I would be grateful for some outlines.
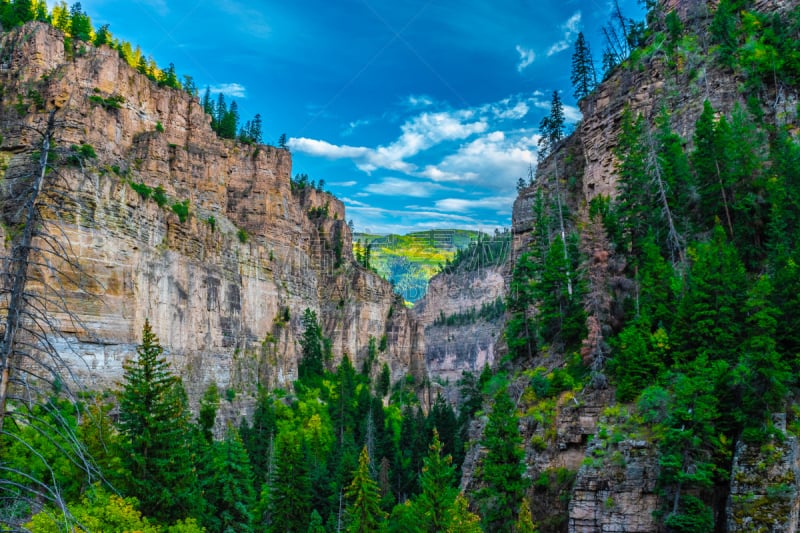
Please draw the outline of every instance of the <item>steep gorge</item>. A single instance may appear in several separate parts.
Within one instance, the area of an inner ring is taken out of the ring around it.
[[[571,355],[547,348],[530,359],[515,360],[508,357],[501,324],[495,325],[493,350],[496,366],[511,377],[508,392],[516,402],[526,454],[526,474],[534,484],[528,493],[535,520],[544,531],[595,532],[635,532],[666,531],[663,518],[675,510],[663,487],[660,441],[637,416],[638,406],[617,401],[606,364],[616,354],[606,341],[619,330],[621,310],[610,307],[628,298],[633,284],[621,275],[626,266],[625,249],[616,254],[598,234],[604,230],[588,216],[592,200],[600,196],[615,198],[620,188],[617,150],[623,127],[623,115],[641,116],[654,130],[660,115],[668,115],[670,129],[682,139],[684,151],[691,151],[695,126],[707,101],[720,118],[748,108],[760,122],[797,133],[798,111],[798,86],[767,81],[754,94],[746,80],[756,74],[722,66],[713,59],[717,51],[710,43],[708,27],[718,2],[669,0],[659,3],[651,14],[650,27],[663,31],[665,15],[674,9],[680,15],[687,37],[671,56],[664,41],[651,40],[580,102],[583,117],[572,134],[558,143],[537,169],[535,183],[520,192],[513,209],[514,249],[506,269],[506,295],[514,262],[531,247],[536,232],[535,201],[540,195],[549,203],[560,193],[567,217],[567,232],[579,234],[582,274],[596,294],[607,295],[601,306],[584,296],[589,336],[579,351],[593,378],[582,390],[563,392],[551,398],[539,398],[532,391],[542,377],[569,370]],[[797,476],[800,459],[796,451],[796,437],[789,432],[758,449],[739,441],[732,449],[729,477],[711,503],[715,531],[796,531],[800,487]],[[461,487],[471,492],[480,486],[476,476],[485,449],[475,445],[468,451]],[[749,9],[784,17],[797,7],[797,2],[753,2]],[[430,367],[448,347],[433,337],[425,344]],[[466,283],[458,274],[445,274],[435,282],[444,287]],[[481,438],[486,422],[485,416],[474,422],[469,435],[473,443]],[[468,364],[476,351],[462,347],[460,358]],[[458,296],[437,306],[458,305]],[[421,315],[428,332],[433,318]],[[478,291],[488,291],[494,284],[486,283]],[[785,421],[774,426],[786,433]],[[775,419],[785,420],[786,415],[777,412]]]
[[[3,136],[0,152],[4,171],[3,204],[13,207],[13,185],[21,179],[40,138],[34,128],[41,125],[48,110],[56,110],[56,140],[61,149],[89,145],[96,154],[83,168],[66,165],[58,170],[77,206],[61,225],[88,283],[88,298],[78,290],[66,295],[69,309],[79,317],[86,329],[63,325],[58,348],[90,389],[111,386],[121,377],[121,364],[139,341],[144,320],[149,318],[175,369],[183,376],[193,402],[210,382],[238,393],[231,415],[247,412],[258,384],[283,388],[296,378],[303,309],[315,310],[332,345],[335,363],[346,353],[358,366],[366,356],[370,338],[387,337],[387,349],[378,359],[389,364],[395,380],[409,372],[421,379],[424,372],[421,332],[385,281],[355,263],[343,205],[335,197],[310,189],[291,189],[291,156],[287,150],[218,139],[197,99],[182,91],[161,87],[134,70],[110,48],[68,44],[58,30],[42,23],[29,23],[18,30],[4,33],[0,42]],[[138,194],[130,184],[143,184],[151,191],[160,186],[169,201],[163,206]],[[188,201],[189,217],[184,222],[169,206]],[[0,231],[7,244],[14,221],[8,218]]]

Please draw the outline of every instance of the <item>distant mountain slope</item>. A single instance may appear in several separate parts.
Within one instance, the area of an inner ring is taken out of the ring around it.
[[[435,275],[440,269],[455,257],[457,251],[465,248],[480,238],[487,237],[484,233],[475,231],[458,229],[437,229],[400,235],[380,235],[364,233],[354,233],[353,250],[357,259],[363,259],[369,246],[369,265],[377,271],[380,275],[394,284],[396,292],[402,295],[407,302],[415,303],[425,295],[429,279]]]

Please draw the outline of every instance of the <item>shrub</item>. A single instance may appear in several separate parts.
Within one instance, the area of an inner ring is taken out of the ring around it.
[[[237,236],[239,240],[242,244],[246,243],[248,239],[248,235],[246,231],[245,230],[240,228],[237,232]]]
[[[168,200],[163,187],[159,185],[153,191],[153,196],[152,194],[153,199],[159,207],[164,207]]]
[[[209,215],[206,220],[206,221],[209,225],[211,228],[212,232],[214,232],[216,228],[216,220],[214,216],[213,215]]]
[[[143,200],[147,200],[152,194],[152,189],[142,182],[140,183],[136,183],[130,182],[131,188],[138,193]]]
[[[161,122],[159,121],[157,121],[157,123],[155,127],[155,129],[157,132],[162,133],[164,132],[164,128]]]
[[[189,201],[188,199],[181,202],[176,202],[171,206],[171,210],[178,216],[181,223],[185,223],[188,218],[189,214]]]

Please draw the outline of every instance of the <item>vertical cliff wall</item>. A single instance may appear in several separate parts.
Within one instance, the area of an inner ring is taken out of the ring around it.
[[[129,67],[113,49],[81,43],[66,49],[63,34],[48,25],[31,23],[0,38],[0,82],[3,86],[1,159],[3,164],[2,202],[13,205],[13,185],[20,181],[39,139],[35,128],[42,124],[48,110],[56,109],[58,147],[90,145],[97,154],[81,167],[64,165],[59,169],[65,188],[77,201],[74,214],[61,224],[89,284],[89,298],[77,291],[67,296],[69,308],[81,318],[86,328],[63,327],[67,345],[59,345],[90,387],[108,386],[120,377],[122,361],[135,350],[144,320],[149,318],[173,365],[183,375],[192,397],[212,381],[249,395],[258,383],[277,388],[295,380],[303,309],[314,309],[333,344],[335,361],[347,353],[357,366],[366,355],[369,338],[387,336],[389,347],[380,357],[391,365],[394,379],[408,372],[423,373],[421,330],[393,296],[390,284],[355,264],[343,205],[335,197],[313,190],[291,190],[291,155],[285,150],[218,139],[197,99],[181,91],[161,87]],[[168,200],[164,207],[132,190],[131,183],[162,188]],[[188,201],[189,218],[182,222],[170,205]],[[5,220],[2,231],[7,249],[10,220]]]

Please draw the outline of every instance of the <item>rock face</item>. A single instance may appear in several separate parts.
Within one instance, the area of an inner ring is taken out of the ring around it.
[[[534,487],[529,495],[533,505],[533,517],[542,531],[597,532],[659,532],[658,512],[667,508],[655,487],[658,476],[658,445],[649,435],[622,434],[612,441],[601,436],[621,424],[607,420],[606,409],[615,409],[613,390],[589,387],[572,399],[563,397],[531,406],[519,402],[520,429],[526,444],[526,464]],[[615,196],[617,191],[616,150],[624,110],[653,119],[665,105],[669,110],[672,129],[691,145],[695,125],[706,99],[721,113],[729,115],[736,105],[746,107],[738,87],[740,80],[713,65],[701,54],[686,57],[683,69],[671,70],[662,54],[640,55],[635,63],[616,69],[596,90],[579,103],[584,116],[573,134],[555,146],[552,154],[539,164],[534,185],[521,190],[514,204],[513,221],[514,248],[511,261],[525,251],[532,239],[534,219],[532,209],[538,193],[552,200],[557,188],[584,237],[589,234],[586,225],[589,202],[598,195]],[[797,529],[798,500],[796,443],[789,437],[783,444],[773,444],[773,463],[765,459],[765,451],[738,444],[732,475],[732,488],[727,515],[728,531],[793,531]],[[765,121],[778,124],[796,118],[798,95],[790,88],[766,88]],[[676,8],[687,26],[706,24],[705,13],[716,3],[703,0],[663,1],[665,11]],[[565,365],[565,359],[544,354],[524,363],[527,369],[539,366],[548,371]],[[765,12],[779,12],[795,6],[797,2],[755,2]],[[575,482],[555,484],[553,472],[565,472],[561,478],[569,480],[568,470]],[[559,497],[552,492],[555,485],[562,499],[569,496],[568,508],[559,507]],[[470,466],[477,465],[481,450],[470,450]],[[613,326],[608,318],[598,330]],[[515,384],[518,391],[530,384],[523,382]],[[471,474],[464,473],[468,484],[473,483]],[[583,254],[592,257],[592,248]]]
[[[784,440],[773,437],[771,441],[759,447],[748,445],[742,442],[737,443],[731,470],[731,490],[726,511],[728,531],[732,533],[759,531],[768,531],[778,533],[797,532],[800,512],[800,455],[796,436],[787,436]],[[776,428],[785,432],[785,415],[779,413]]]
[[[479,373],[486,364],[492,365],[495,361],[496,347],[502,333],[502,316],[490,318],[478,318],[461,323],[448,325],[446,319],[455,315],[461,315],[473,311],[478,312],[482,307],[495,304],[498,299],[503,299],[506,292],[505,266],[492,266],[466,272],[442,273],[431,278],[426,296],[414,307],[414,314],[425,329],[425,358],[429,376],[456,382],[464,371]]]
[[[335,362],[347,353],[357,366],[366,355],[370,337],[388,336],[389,348],[381,357],[390,364],[395,379],[410,371],[421,377],[424,368],[421,330],[396,300],[388,283],[354,263],[343,205],[335,197],[313,190],[291,190],[291,155],[285,150],[218,139],[197,99],[181,91],[161,87],[129,67],[112,49],[85,44],[65,51],[63,34],[48,25],[32,23],[3,35],[0,41],[0,82],[4,86],[2,116],[3,202],[10,206],[12,186],[35,149],[37,134],[27,126],[42,125],[47,110],[56,109],[58,146],[91,145],[98,157],[87,160],[85,172],[74,166],[60,168],[67,189],[82,207],[61,225],[87,278],[94,281],[86,287],[91,299],[81,293],[67,294],[69,308],[81,318],[86,328],[63,326],[65,356],[92,387],[108,386],[120,377],[122,361],[134,352],[145,318],[150,320],[174,367],[183,375],[192,399],[211,381],[249,395],[258,383],[273,387],[287,386],[296,376],[303,309],[314,309],[332,342]],[[141,197],[129,183],[162,188],[169,201],[162,207]],[[182,223],[170,205],[188,201],[189,217]],[[117,96],[118,106],[107,104]]]

